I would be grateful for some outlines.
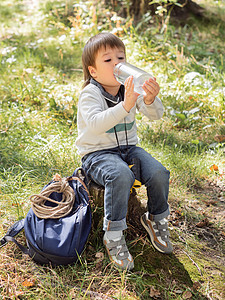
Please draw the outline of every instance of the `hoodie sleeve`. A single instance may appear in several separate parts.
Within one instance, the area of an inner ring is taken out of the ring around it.
[[[137,109],[147,117],[151,120],[157,120],[161,118],[162,118],[164,110],[163,104],[162,104],[161,100],[157,97],[155,97],[155,101],[152,104],[148,105],[144,103],[144,101],[143,96],[140,95],[137,100]]]

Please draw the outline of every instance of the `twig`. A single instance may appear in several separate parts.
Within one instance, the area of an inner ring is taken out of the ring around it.
[[[78,71],[83,72],[83,70],[81,69],[69,69],[72,71]]]
[[[202,276],[202,272],[199,267],[197,263],[189,256],[189,254],[182,249],[182,252],[185,253],[192,262],[196,267],[198,270],[201,276]]]

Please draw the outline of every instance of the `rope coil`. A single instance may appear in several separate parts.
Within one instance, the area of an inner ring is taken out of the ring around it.
[[[74,191],[70,186],[68,182],[68,178],[62,178],[57,173],[52,180],[57,180],[48,186],[39,194],[35,194],[29,197],[31,203],[31,207],[36,216],[42,219],[46,219],[51,218],[55,219],[63,217],[69,214],[72,210],[75,199],[75,195]],[[62,193],[62,200],[59,202],[48,197],[54,192]],[[49,201],[58,205],[53,207],[45,205],[46,201]]]

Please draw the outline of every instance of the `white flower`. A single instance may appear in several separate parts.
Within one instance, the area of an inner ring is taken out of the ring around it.
[[[42,37],[41,39],[37,40],[37,43],[42,43],[44,41]]]
[[[66,35],[65,34],[59,37],[60,44],[61,43],[66,39]]]
[[[187,73],[184,77],[184,81],[186,82],[190,82],[197,77],[201,77],[201,74],[197,72],[191,72]]]
[[[16,61],[15,57],[14,56],[13,54],[11,57],[6,60],[6,62],[10,64]]]

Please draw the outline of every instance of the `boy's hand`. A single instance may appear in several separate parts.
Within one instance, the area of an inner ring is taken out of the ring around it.
[[[160,89],[159,85],[156,81],[156,79],[155,77],[153,78],[148,79],[150,80],[146,80],[142,87],[146,94],[143,98],[144,98],[144,100],[145,104],[149,105],[153,103],[155,99],[155,98],[158,94]]]
[[[128,112],[133,108],[136,102],[137,98],[139,94],[135,92],[134,93],[134,89],[133,76],[129,76],[126,80],[124,84],[125,86],[125,95],[123,105],[124,109]]]

